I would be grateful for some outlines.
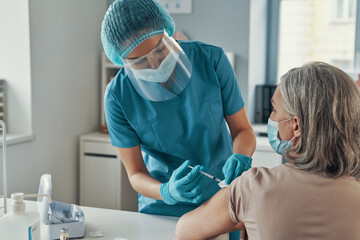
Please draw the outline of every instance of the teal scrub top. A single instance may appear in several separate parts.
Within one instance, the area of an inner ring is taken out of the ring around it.
[[[181,165],[185,160],[190,159],[193,166],[200,164],[205,167],[208,173],[220,179],[224,179],[222,168],[228,157],[232,155],[232,140],[226,125],[224,117],[234,114],[244,107],[244,103],[233,68],[223,50],[218,47],[194,41],[178,41],[192,64],[192,75],[187,86],[174,98],[164,101],[151,101],[139,95],[128,78],[123,67],[116,76],[107,86],[104,99],[106,120],[112,145],[121,148],[129,148],[140,144],[142,150],[145,154],[143,158],[146,166],[151,176],[163,183],[169,180],[173,171]],[[205,194],[204,200],[200,204],[182,203],[167,205],[161,200],[151,199],[139,194],[138,201],[139,212],[175,216],[180,216],[196,208],[216,193],[220,188],[214,180],[204,177],[203,189]]]

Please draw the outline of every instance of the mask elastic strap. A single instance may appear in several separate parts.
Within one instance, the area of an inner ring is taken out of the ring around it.
[[[288,121],[293,119],[291,118],[289,119],[285,120],[284,120],[278,123],[278,124]],[[291,142],[295,139],[295,137],[297,136],[293,135],[295,136],[288,141]]]
[[[291,118],[284,120],[280,122],[278,122],[278,124],[288,121],[292,120],[292,118]]]
[[[288,141],[291,142],[292,145],[294,143],[292,142],[295,138],[297,136],[295,136]]]

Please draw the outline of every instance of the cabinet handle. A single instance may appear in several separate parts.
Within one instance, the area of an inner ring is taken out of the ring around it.
[[[86,156],[102,157],[117,158],[117,156],[116,155],[102,154],[87,153],[83,154]]]

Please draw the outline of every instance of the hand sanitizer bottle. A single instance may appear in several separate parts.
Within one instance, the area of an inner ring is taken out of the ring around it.
[[[0,223],[6,228],[7,232],[12,233],[16,233],[16,236],[9,236],[5,239],[13,239],[40,240],[40,217],[38,211],[25,211],[26,209],[25,204],[23,200],[27,197],[36,197],[39,195],[37,194],[12,193],[11,196],[12,201],[10,207],[10,211],[0,219]],[[50,196],[46,195],[48,198]],[[51,202],[51,199],[48,200]]]

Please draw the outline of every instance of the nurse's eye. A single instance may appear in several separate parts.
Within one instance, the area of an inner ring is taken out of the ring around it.
[[[272,111],[272,112],[276,113],[276,111],[273,105],[271,103]]]
[[[143,69],[149,67],[148,61],[144,58],[145,59],[141,59],[137,61],[133,64],[133,68],[138,69]]]
[[[155,50],[156,53],[160,53],[163,52],[163,51],[165,47],[164,45],[160,46]]]
[[[138,60],[133,64],[137,65],[140,65],[144,63],[145,61],[144,57],[143,59]]]

